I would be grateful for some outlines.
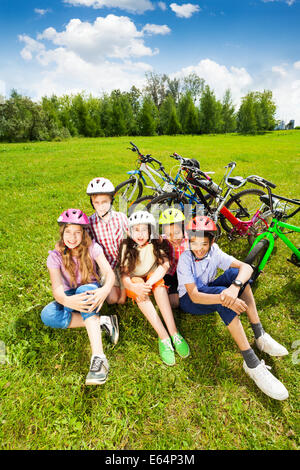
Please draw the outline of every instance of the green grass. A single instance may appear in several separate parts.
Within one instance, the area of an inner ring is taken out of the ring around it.
[[[184,360],[177,357],[176,365],[170,368],[162,364],[159,358],[156,334],[137,309],[129,301],[125,306],[108,308],[112,312],[117,312],[120,320],[120,341],[114,348],[105,338],[104,343],[111,370],[108,382],[100,387],[85,387],[84,382],[89,363],[90,351],[86,330],[82,329],[61,331],[45,327],[40,320],[40,311],[52,298],[46,263],[47,251],[53,248],[58,234],[56,220],[60,212],[68,207],[80,207],[90,215],[92,210],[85,192],[88,183],[94,176],[106,176],[116,184],[126,179],[126,171],[135,168],[135,155],[127,150],[130,138],[74,139],[67,142],[15,144],[0,144],[1,174],[0,272],[1,302],[0,339],[6,346],[6,361],[0,365],[1,415],[1,449],[8,449],[235,449],[299,449],[299,398],[299,367],[292,359],[292,342],[300,340],[299,323],[299,270],[285,260],[291,255],[278,239],[276,252],[268,264],[255,292],[260,317],[266,330],[289,349],[290,355],[282,359],[260,355],[289,390],[290,398],[282,403],[266,397],[243,372],[241,356],[217,314],[198,318],[175,311],[176,323],[191,347],[191,356]],[[249,137],[236,135],[156,137],[131,138],[142,151],[162,160],[169,170],[173,164],[168,155],[175,151],[183,156],[198,158],[204,171],[214,170],[216,181],[220,180],[226,164],[233,159],[238,163],[234,175],[259,174],[273,181],[279,194],[299,198],[300,148],[300,133],[296,131],[268,133],[262,136]],[[223,237],[219,243],[223,249],[242,259],[249,249],[245,241],[230,243]],[[252,345],[254,336],[245,317],[241,320]]]

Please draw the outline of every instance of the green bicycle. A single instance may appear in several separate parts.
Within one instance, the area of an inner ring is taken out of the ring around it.
[[[286,234],[296,232],[300,233],[300,227],[288,223],[284,221],[294,216],[300,211],[300,200],[287,198],[272,194],[270,198],[266,195],[261,196],[261,200],[270,207],[270,211],[274,214],[272,221],[268,229],[257,237],[252,245],[248,254],[244,261],[246,263],[250,264],[254,270],[251,278],[254,283],[257,279],[265,267],[273,251],[276,239],[279,237],[292,252],[291,258],[286,260],[290,262],[295,266],[300,267],[300,248],[297,248],[286,236]],[[286,213],[286,203],[299,206],[298,208],[288,215]],[[288,230],[287,232],[283,232],[282,230]],[[285,200],[285,203],[280,202]]]

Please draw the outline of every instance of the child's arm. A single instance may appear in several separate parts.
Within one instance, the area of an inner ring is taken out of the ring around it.
[[[146,282],[146,286],[147,285],[151,287],[157,282],[161,280],[165,275],[169,269],[170,265],[169,261],[166,258],[163,264],[158,266]]]
[[[253,271],[252,267],[250,265],[236,259],[231,263],[230,268],[238,268],[239,272],[235,280],[240,280],[244,284],[249,280]],[[221,301],[222,305],[228,308],[232,308],[232,306],[236,300],[240,291],[240,287],[233,284],[221,293]]]
[[[207,305],[221,304],[223,305],[221,300],[221,296],[224,291],[220,294],[210,294],[202,292],[199,292],[197,288],[195,283],[191,283],[189,284],[185,284],[185,287],[190,298],[192,302],[200,304]],[[236,298],[235,302],[233,304],[230,308],[239,315],[245,311],[246,311],[247,307],[246,303],[241,299]]]
[[[57,268],[48,268],[52,287],[52,291],[54,299],[59,303],[76,311],[81,312],[88,312],[90,307],[90,296],[86,293],[76,294],[71,296],[67,296],[64,291],[60,270]]]
[[[105,280],[104,285],[96,290],[87,291],[91,298],[91,306],[88,312],[94,311],[96,308],[98,313],[102,305],[108,295],[112,289],[115,281],[115,275],[103,252],[103,250],[95,260]]]

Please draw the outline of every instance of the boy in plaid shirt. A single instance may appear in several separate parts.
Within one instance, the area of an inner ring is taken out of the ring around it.
[[[94,178],[89,184],[87,188],[87,193],[90,197],[92,206],[95,210],[95,213],[89,217],[90,223],[90,230],[92,238],[101,246],[107,259],[115,274],[116,278],[115,284],[106,300],[109,304],[118,303],[125,303],[126,299],[126,293],[120,282],[119,274],[116,268],[118,257],[119,248],[124,236],[128,230],[128,221],[127,217],[124,213],[113,211],[112,208],[113,197],[115,190],[114,185],[107,179],[102,177],[100,178]]]

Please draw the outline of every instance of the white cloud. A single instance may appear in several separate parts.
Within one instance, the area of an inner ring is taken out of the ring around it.
[[[153,10],[154,6],[150,0],[64,0],[64,3],[70,4],[74,6],[82,6],[91,7],[95,9],[100,9],[104,7],[114,8],[118,8],[124,10],[135,13],[142,13],[148,10]]]
[[[194,71],[200,77],[205,79],[205,81],[215,93],[218,99],[222,99],[227,88],[231,90],[233,101],[238,110],[242,97],[251,91],[262,91],[266,89],[271,90],[273,94],[273,98],[277,108],[276,119],[284,120],[286,123],[291,119],[295,119],[296,125],[300,125],[300,61],[297,61],[292,64],[287,64],[275,65],[263,73],[251,74],[244,68],[228,67],[219,64],[209,59],[203,59],[196,65],[184,68],[171,76],[173,77],[183,77]]]
[[[189,18],[195,13],[201,11],[201,9],[198,5],[190,4],[190,3],[179,5],[175,3],[170,3],[170,8],[175,12],[177,17],[184,18]]]
[[[245,68],[241,67],[242,68],[232,67],[228,68],[213,61],[207,58],[200,61],[197,65],[183,68],[173,76],[182,77],[194,72],[200,77],[204,79],[207,84],[215,91],[217,98],[221,99],[225,93],[226,89],[230,88],[232,93],[233,100],[237,105],[242,95],[247,93],[253,82],[252,78]]]
[[[158,4],[158,6],[161,10],[166,11],[167,7],[165,2],[163,2],[159,1]]]
[[[0,103],[1,101],[1,96],[5,96],[6,90],[6,86],[4,81],[0,79]]]
[[[287,4],[288,6],[292,6],[295,2],[297,0],[262,0],[263,3],[276,2],[283,2]]]
[[[150,56],[156,54],[157,50],[153,50],[144,44],[143,31],[138,31],[134,23],[127,17],[109,15],[106,17],[97,17],[94,23],[84,22],[78,19],[72,19],[67,25],[64,31],[58,32],[52,27],[45,30],[43,33],[38,35],[39,40],[47,39],[53,42],[53,44],[64,47],[68,50],[72,51],[86,61],[96,63],[104,58],[125,59],[131,57],[135,57]],[[157,25],[152,25],[152,33],[155,33],[154,28]]]
[[[143,27],[142,31],[149,34],[158,34],[165,35],[170,33],[171,31],[171,29],[166,25],[147,24]]]
[[[145,37],[150,34],[168,34],[171,30],[165,25],[147,24],[139,31],[132,20],[123,16],[107,15],[107,17],[98,17],[93,23],[83,22],[78,19],[71,19],[63,31],[58,31],[52,27],[46,29],[34,39],[26,35],[20,35],[19,40],[25,44],[20,55],[27,61],[31,60],[43,68],[38,78],[30,83],[31,94],[37,97],[54,93],[61,94],[80,91],[85,89],[92,93],[97,94],[117,88],[124,90],[128,89],[134,84],[142,87],[145,79],[145,72],[152,70],[150,65],[139,60],[143,57],[156,55],[159,50],[148,47],[145,43]]]
[[[36,8],[35,7],[34,12],[42,16],[43,16],[47,13],[52,11],[49,9],[42,9]]]

